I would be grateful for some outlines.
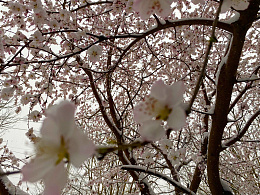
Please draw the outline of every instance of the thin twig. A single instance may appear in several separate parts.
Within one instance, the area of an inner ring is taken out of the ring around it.
[[[217,42],[216,35],[215,37],[215,32],[217,25],[223,1],[220,1],[220,3],[217,11],[215,17],[212,27],[212,31],[208,46],[206,53],[206,54],[203,65],[200,76],[199,75],[198,81],[195,88],[194,93],[190,101],[189,106],[187,110],[187,113],[190,113],[191,111],[192,106],[195,100],[202,82],[205,75],[205,73],[209,57],[210,52],[214,42]]]

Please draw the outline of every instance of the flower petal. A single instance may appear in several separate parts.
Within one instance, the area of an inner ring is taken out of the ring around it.
[[[94,144],[91,140],[88,139],[87,135],[81,133],[79,129],[76,129],[73,135],[73,137],[71,137],[69,148],[70,160],[72,164],[76,167],[79,167],[81,164],[95,153],[95,148],[96,148]]]
[[[68,101],[64,101],[59,104],[52,107],[47,111],[47,116],[48,118],[52,118],[57,124],[59,128],[60,134],[61,135],[63,135],[65,139],[69,137],[70,137],[73,132],[75,124],[74,118],[75,106],[74,104]]]
[[[143,124],[140,128],[140,134],[143,139],[147,141],[155,141],[160,139],[165,135],[165,131],[161,125],[161,121],[155,120],[151,120],[143,123]]]
[[[184,90],[185,92],[185,87],[183,82],[175,82],[177,83],[172,84],[174,85],[168,86],[168,90],[166,91],[167,95],[167,97],[166,104],[171,107],[175,106],[176,105],[177,105],[182,102],[183,98]]]
[[[248,8],[249,4],[250,3],[246,0],[238,0],[240,1],[236,0],[236,1],[233,0],[233,2],[232,7],[237,10],[244,10]]]
[[[221,11],[223,13],[229,10],[229,9],[232,5],[232,1],[230,0],[224,0],[222,4]]]
[[[152,119],[153,115],[152,117],[152,113],[150,113],[146,106],[146,101],[140,103],[136,106],[135,107],[133,112],[134,116],[134,120],[138,123],[141,123],[146,121]]]
[[[157,10],[156,13],[162,17],[164,18],[168,16],[172,12],[171,5],[173,1],[174,0],[161,0],[159,1],[160,3],[160,8],[162,9]]]
[[[44,119],[41,129],[40,130],[41,135],[45,138],[44,139],[54,143],[58,143],[60,142],[60,138],[61,136],[59,130],[59,128],[56,122],[56,121],[52,120],[54,119],[49,117]]]
[[[152,86],[151,89],[151,96],[160,101],[164,101],[166,99],[167,95],[167,88],[168,86],[161,80],[157,80],[159,81],[155,81]]]
[[[39,158],[36,158],[32,161],[24,166],[23,167],[21,170],[21,171],[23,175],[23,179],[24,181],[35,182],[41,179],[46,175],[50,173],[50,171],[53,167],[55,164],[55,159],[51,158],[37,157]]]
[[[171,128],[175,129],[179,129],[183,127],[186,123],[186,114],[184,110],[184,109],[179,106],[175,107],[174,107],[167,121],[167,125]]]
[[[64,163],[61,163],[54,167],[53,167],[49,174],[43,179],[45,184],[44,195],[60,195],[61,193],[62,187],[63,189],[66,184],[67,180],[67,173],[64,167]]]
[[[150,1],[144,0],[135,0],[133,4],[133,7],[135,11],[139,12],[141,18],[144,20],[148,19],[150,17],[151,13],[149,10],[149,7]]]

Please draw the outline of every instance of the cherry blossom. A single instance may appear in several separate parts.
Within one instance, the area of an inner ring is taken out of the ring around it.
[[[98,45],[94,45],[90,47],[87,52],[89,56],[89,60],[92,62],[95,62],[99,60],[100,56],[102,53],[102,47]]]
[[[148,150],[147,150],[143,153],[142,157],[144,158],[144,163],[149,164],[149,163],[153,163],[155,161],[153,159],[154,155],[155,154],[153,154]]]
[[[231,9],[231,7],[235,9],[236,10],[243,10],[247,9],[247,8],[249,4],[250,3],[246,0],[224,0],[222,5],[221,12],[225,12],[229,10],[230,7]]]
[[[59,104],[52,107],[46,111],[47,118],[45,118],[40,131],[41,135],[40,140],[35,145],[36,157],[22,168],[23,179],[24,181],[35,182],[41,179],[43,179],[45,186],[44,194],[50,194],[57,195],[61,193],[60,190],[65,186],[67,179],[65,166],[66,162],[70,163],[76,167],[79,167],[85,160],[93,155],[95,151],[95,147],[92,141],[89,140],[86,135],[81,132],[76,126],[74,120],[75,105],[67,101],[64,101]]]
[[[171,149],[168,155],[169,160],[170,160],[173,165],[176,165],[180,163],[180,152],[178,151],[173,150],[175,149]]]
[[[162,137],[165,133],[161,125],[162,121],[166,121],[168,128],[178,129],[184,126],[186,117],[185,111],[182,105],[183,94],[185,89],[182,82],[178,82],[170,86],[164,84],[163,80],[157,80],[152,86],[150,95],[142,102],[137,105],[134,110],[134,120],[138,123],[143,124],[140,128],[140,133],[143,138],[147,140],[157,140]]]
[[[39,137],[37,137],[34,133],[34,129],[32,128],[30,128],[26,133],[25,135],[29,138],[29,140],[33,142],[33,143],[37,143],[35,142],[39,141]]]
[[[181,161],[181,160],[185,159],[185,155],[186,151],[185,148],[181,148],[177,150],[171,149],[169,153],[168,152],[168,157],[172,164],[175,165],[180,163]]]
[[[143,20],[145,20],[149,18],[150,16],[151,15],[155,13],[162,17],[164,17],[168,16],[171,12],[172,11],[171,6],[173,0],[135,0],[133,6],[133,7],[140,15]]]
[[[9,100],[12,96],[13,98],[13,96],[15,89],[16,88],[10,87],[5,87],[7,88],[3,88],[1,92],[1,98],[4,100]]]
[[[42,116],[40,112],[36,110],[32,111],[29,115],[29,119],[30,119],[35,122],[38,122]]]
[[[42,42],[44,39],[44,37],[43,37],[41,32],[38,30],[37,31],[36,30],[32,36],[32,39],[38,42]]]
[[[10,78],[12,79],[5,80],[3,85],[6,87],[8,87],[12,85],[17,85],[18,83],[18,79],[16,78]]]
[[[21,103],[24,105],[28,104],[34,96],[30,94],[27,94],[21,97]]]
[[[159,144],[160,142],[160,147],[163,153],[166,154],[167,154],[169,150],[170,150],[173,145],[172,141],[168,139],[162,139],[164,140],[160,140]]]

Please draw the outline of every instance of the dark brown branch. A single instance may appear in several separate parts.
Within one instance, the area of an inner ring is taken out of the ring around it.
[[[227,117],[230,105],[233,87],[236,80],[236,75],[241,54],[245,39],[246,34],[248,30],[251,26],[255,19],[259,8],[260,0],[251,0],[248,9],[240,12],[240,16],[238,20],[230,25],[234,26],[233,27],[233,35],[228,58],[226,63],[221,68],[217,85],[217,93],[215,109],[214,115],[212,117],[212,125],[210,133],[208,151],[207,166],[208,180],[210,188],[212,194],[215,195],[223,194],[224,192],[220,179],[219,168],[219,159],[222,148],[221,144],[223,133],[227,123]]]

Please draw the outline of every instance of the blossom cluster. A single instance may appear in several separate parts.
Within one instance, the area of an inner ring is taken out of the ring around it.
[[[172,11],[171,5],[175,0],[135,0],[133,3],[133,7],[135,11],[137,11],[140,15],[140,17],[144,20],[148,19],[152,14],[156,14],[164,18],[170,15]],[[221,10],[223,12],[225,12],[232,8],[236,10],[244,10],[248,7],[249,3],[248,0],[224,0],[223,3]],[[195,4],[201,3],[199,4],[205,3],[205,0],[193,0],[191,1]]]
[[[165,134],[164,128],[171,128],[177,130],[185,125],[186,115],[184,107],[182,104],[183,95],[185,88],[182,82],[177,82],[170,86],[166,85],[162,80],[158,80],[153,84],[151,88],[151,92],[145,100],[137,105],[134,110],[134,119],[137,123],[141,124],[140,130],[140,134],[144,140],[151,141],[160,140],[158,139],[162,138]],[[165,124],[162,122],[166,122],[166,126],[162,124]]]
[[[135,0],[133,6],[134,10],[135,10],[140,13],[141,18],[145,20],[149,18],[151,14],[157,14],[162,17],[164,18],[170,14],[172,10],[171,8],[171,4],[172,4],[174,0]]]

